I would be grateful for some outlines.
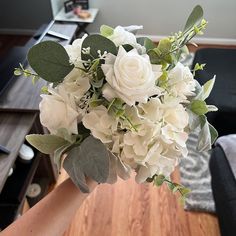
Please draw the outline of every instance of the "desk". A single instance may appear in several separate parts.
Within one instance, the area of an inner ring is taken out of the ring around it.
[[[78,37],[80,33],[83,32],[87,33],[86,28],[88,25],[94,22],[99,10],[95,8],[91,8],[87,10],[91,15],[91,17],[84,19],[80,18],[73,13],[74,12],[65,13],[64,8],[62,8],[55,17],[54,20],[57,21],[66,22],[77,23],[79,27],[79,30],[77,34]]]
[[[12,73],[5,73],[9,80],[14,80],[2,94],[0,98],[0,144],[6,147],[10,152],[10,154],[6,154],[0,153],[0,213],[2,214],[0,217],[0,227],[5,227],[13,221],[12,217],[8,222],[3,222],[5,215],[10,211],[14,211],[11,215],[17,214],[15,210],[19,211],[24,201],[26,192],[29,184],[33,181],[33,178],[42,179],[46,180],[47,185],[45,188],[55,182],[58,174],[52,156],[44,155],[35,150],[35,157],[25,170],[26,171],[22,182],[18,181],[16,172],[21,174],[22,172],[20,168],[19,161],[17,161],[18,153],[21,146],[25,141],[25,136],[30,133],[36,133],[41,134],[45,133],[45,130],[40,123],[39,118],[39,113],[40,91],[42,86],[46,84],[46,81],[40,80],[34,85],[32,84],[31,79],[23,77],[18,77],[12,76],[15,67],[21,62],[16,57],[16,66],[12,62],[11,66],[6,66],[0,71],[3,75],[6,70]],[[51,30],[68,36],[67,40],[48,35],[45,31],[35,35],[24,47],[25,51],[36,43],[40,37],[40,35],[44,35],[41,41],[50,40],[56,41],[64,45],[69,44],[71,40],[72,40],[77,29],[77,25],[73,24],[63,24],[58,22],[53,24],[51,28],[46,30]],[[16,188],[10,184],[11,180],[15,180],[13,184],[22,183],[18,185],[17,189],[20,190],[14,196],[8,197],[8,193]],[[9,169],[15,165],[17,166],[12,176],[8,178]],[[18,48],[14,52],[17,54]],[[10,58],[14,54],[9,54]],[[47,194],[45,190],[43,194]],[[10,209],[9,204],[11,204]]]

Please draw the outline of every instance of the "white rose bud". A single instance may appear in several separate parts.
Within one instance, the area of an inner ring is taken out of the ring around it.
[[[131,106],[138,102],[146,103],[149,97],[151,96],[160,94],[161,90],[160,88],[156,86],[156,80],[160,77],[162,73],[161,69],[161,65],[151,65],[148,55],[139,55],[136,49],[126,52],[124,48],[120,45],[117,57],[109,53],[106,59],[105,64],[102,65],[102,69],[106,77],[108,84],[104,86],[103,93],[104,97],[110,100],[115,97],[118,97]]]
[[[114,30],[112,35],[108,37],[110,40],[114,42],[114,43],[117,47],[121,45],[128,44],[135,46],[137,44],[135,35],[134,34],[127,31],[122,27],[121,26],[117,26]]]

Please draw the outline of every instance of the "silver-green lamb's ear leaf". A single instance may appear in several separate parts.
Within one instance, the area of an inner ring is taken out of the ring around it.
[[[100,51],[102,55],[105,51],[114,55],[117,55],[117,48],[113,42],[107,38],[101,35],[93,34],[95,35],[90,35],[85,38],[82,44],[82,49],[86,48],[90,48],[90,54],[84,54],[82,51],[81,54],[82,60],[86,61],[91,60],[91,61],[99,57],[98,51],[100,50]]]
[[[88,192],[88,188],[86,188],[85,177],[89,177],[99,183],[105,183],[108,178],[109,174],[109,154],[104,144],[99,140],[91,136],[89,136],[82,142],[80,146],[75,147],[68,152],[68,156],[66,157],[63,165],[65,169],[72,179],[75,184],[84,192]]]
[[[216,76],[214,76],[211,80],[207,81],[203,86],[203,89],[202,100],[204,100],[209,97],[210,94],[212,90],[215,83],[215,80]]]
[[[59,82],[63,80],[71,71],[74,67],[74,66],[69,63],[69,57],[66,51],[63,46],[58,43],[51,41],[44,41],[34,46],[29,50],[28,55],[28,59],[29,63],[32,68],[40,77],[49,82]]]
[[[45,154],[51,154],[56,150],[62,146],[64,145],[71,144],[62,138],[55,135],[46,134],[44,135],[36,134],[26,135],[26,140],[33,146],[41,152]]]
[[[122,162],[119,157],[118,157],[111,152],[109,151],[110,164],[109,171],[109,176],[107,182],[108,183],[115,183],[117,179],[117,175],[124,180],[126,180],[130,178],[131,169],[123,163]]]
[[[102,25],[100,28],[100,34],[105,37],[109,37],[110,36],[114,33],[114,29],[111,27],[107,25]]]
[[[201,6],[199,5],[197,5],[192,11],[189,17],[188,18],[184,28],[184,32],[186,32],[190,30],[191,28],[200,23],[203,17],[203,10]]]
[[[109,173],[109,154],[107,149],[103,143],[99,140],[91,136],[89,136],[84,140],[80,146],[79,155],[79,161],[81,169],[83,170],[86,176],[91,177],[91,178],[99,183],[105,183],[108,177]]]
[[[198,127],[200,126],[200,120],[199,116],[191,111],[191,110],[188,109],[186,110],[189,116],[189,128],[192,132],[193,131]]]
[[[53,154],[54,159],[54,163],[56,164],[58,172],[61,170],[62,163],[63,159],[63,154],[73,145],[69,143],[70,144],[66,144],[62,146],[56,150],[54,152],[54,156]]]
[[[218,136],[218,134],[215,128],[210,124],[209,124],[205,115],[201,115],[203,116],[200,116],[201,130],[199,134],[198,143],[198,148],[197,146],[198,151],[203,152],[201,151],[206,151],[210,150],[212,145],[215,141]]]
[[[80,166],[80,160],[78,155],[80,148],[80,147],[76,146],[78,147],[73,148],[68,154],[63,163],[63,166],[66,171],[69,175],[75,185],[84,193],[89,193],[89,188],[87,184],[86,185],[86,180],[85,175],[83,171]]]
[[[109,175],[106,181],[106,183],[111,184],[112,184],[116,183],[117,179],[116,162],[116,156],[114,155],[110,152],[109,153]]]

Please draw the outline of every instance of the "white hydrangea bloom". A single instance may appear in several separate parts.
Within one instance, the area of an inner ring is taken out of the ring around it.
[[[77,67],[82,68],[84,67],[82,61],[81,56],[82,44],[84,40],[88,35],[86,34],[81,38],[77,39],[73,41],[72,45],[67,45],[65,46],[65,50],[66,50],[68,54],[70,59],[70,63],[75,65]]]
[[[178,97],[185,101],[186,100],[188,96],[192,96],[195,95],[194,90],[195,92],[196,83],[195,78],[194,80],[193,75],[190,70],[187,66],[185,66],[179,62],[178,62],[176,66],[171,70],[170,71],[168,77],[168,84],[170,89],[170,93],[177,97]]]
[[[88,129],[91,130],[92,135],[96,138],[100,140],[105,144],[110,143],[113,141],[113,134],[117,129],[117,120],[108,114],[108,110],[102,105],[93,109],[83,117],[82,121],[84,126]]]

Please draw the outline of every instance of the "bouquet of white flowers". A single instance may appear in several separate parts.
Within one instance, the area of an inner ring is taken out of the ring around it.
[[[203,18],[203,11],[200,6],[196,6],[189,17],[183,31],[163,39],[156,45],[148,37],[136,38],[132,31],[140,29],[140,26],[124,27],[119,26],[115,28],[103,25],[100,34],[86,35],[80,39],[76,39],[72,44],[64,47],[57,43],[49,41],[39,43],[31,48],[28,54],[29,64],[36,73],[32,73],[22,67],[16,69],[15,74],[24,74],[34,76],[34,80],[40,77],[49,82],[44,91],[40,105],[40,118],[42,125],[49,130],[51,134],[39,135],[28,135],[27,139],[29,143],[45,154],[52,154],[59,170],[63,166],[77,186],[84,192],[89,192],[85,179],[89,177],[100,183],[115,183],[118,176],[124,179],[129,178],[132,170],[136,171],[136,179],[138,183],[153,182],[158,186],[165,181],[173,192],[179,191],[183,197],[190,191],[181,185],[170,181],[170,176],[180,159],[188,154],[186,143],[190,132],[199,130],[198,150],[210,149],[217,136],[217,132],[207,121],[205,113],[217,110],[215,106],[209,105],[204,101],[209,95],[214,84],[215,78],[208,81],[204,86],[200,86],[194,76],[196,70],[202,70],[204,66],[197,64],[193,71],[179,62],[188,52],[186,45],[195,35],[201,34],[207,23]]]

